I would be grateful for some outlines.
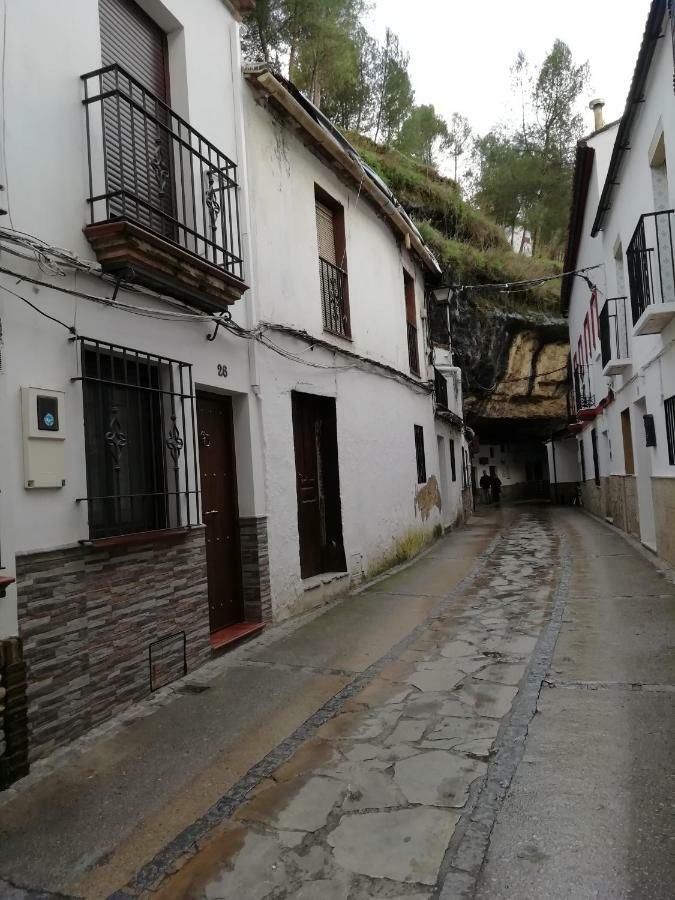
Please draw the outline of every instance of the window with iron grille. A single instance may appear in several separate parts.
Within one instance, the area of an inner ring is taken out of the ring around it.
[[[452,481],[456,482],[457,479],[456,474],[455,444],[456,443],[452,439],[449,441],[450,449],[451,473]]]
[[[675,396],[665,399],[664,406],[665,410],[668,456],[670,466],[675,465]]]
[[[586,470],[585,463],[584,444],[583,439],[579,441],[579,447],[581,470],[582,478],[582,482],[586,482]]]
[[[409,366],[411,373],[419,376],[420,372],[417,321],[417,312],[415,296],[415,285],[413,277],[404,269],[403,273],[404,279],[404,290],[406,313],[407,339],[408,347]]]
[[[315,184],[315,206],[323,325],[325,330],[342,337],[351,337],[346,252],[346,242],[343,207]]]
[[[90,538],[98,539],[134,533],[196,525],[199,520],[199,495],[197,487],[197,452],[195,440],[194,399],[191,366],[187,363],[80,337],[82,381],[87,479],[87,498]]]
[[[595,484],[599,486],[601,482],[600,476],[598,450],[597,437],[597,433],[595,429],[591,430],[592,451],[592,455],[594,470],[594,478]]]
[[[418,483],[425,483],[427,479],[426,474],[426,469],[423,426],[414,425],[414,432],[417,472],[417,477]]]

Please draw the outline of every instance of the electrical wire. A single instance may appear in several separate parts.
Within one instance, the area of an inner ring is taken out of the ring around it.
[[[69,325],[61,320],[47,313],[23,296],[6,287],[6,286],[0,283],[0,289],[20,300],[21,300],[36,312],[45,318],[65,328],[71,335],[76,336],[76,331],[74,327]]]
[[[449,288],[456,291],[471,290],[496,289],[501,290],[505,293],[523,286],[523,290],[538,286],[547,282],[578,275],[583,278],[585,273],[600,268],[603,264],[596,264],[596,265],[584,267],[577,270],[564,272],[520,281],[508,282],[464,285],[460,284],[450,285]]]

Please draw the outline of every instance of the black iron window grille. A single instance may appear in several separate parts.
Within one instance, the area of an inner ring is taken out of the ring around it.
[[[664,401],[668,455],[669,465],[675,466],[675,395]]]
[[[586,473],[585,456],[584,443],[583,439],[579,439],[579,444],[580,464],[581,468],[582,482],[586,482]]]
[[[96,539],[141,532],[192,526],[200,522],[194,395],[191,366],[179,361],[86,338],[79,338],[81,374],[75,381],[82,381],[87,479],[87,502],[90,538]]]
[[[597,438],[597,433],[595,429],[592,429],[591,433],[592,451],[592,456],[594,471],[594,478],[595,484],[599,486],[601,483],[599,465],[598,447]]]
[[[236,164],[118,65],[110,65],[82,76],[84,84],[89,181],[90,224],[94,225],[117,220],[128,220],[173,243],[189,253],[225,270],[240,280],[243,276]]]
[[[448,390],[447,381],[444,375],[438,369],[434,369],[434,382],[435,394],[437,406],[448,409]]]
[[[330,332],[342,337],[350,338],[350,326],[346,300],[346,294],[347,272],[322,257],[319,257],[322,310],[324,328]]]
[[[427,479],[426,474],[426,468],[423,427],[418,425],[414,425],[414,433],[417,473],[417,479],[418,483],[426,483]]]
[[[633,324],[635,325],[648,306],[659,303],[675,301],[675,259],[673,245],[673,221],[674,209],[645,214],[641,216],[626,253],[631,299]]]
[[[418,333],[416,325],[408,321],[407,326],[408,355],[410,371],[418,376],[420,372],[418,340]]]
[[[628,359],[628,338],[626,304],[627,297],[617,297],[607,299],[599,315],[599,326],[602,362],[603,368],[613,359],[620,360]]]
[[[591,409],[595,407],[595,399],[590,387],[590,371],[588,367],[581,365],[577,365],[574,372],[575,403],[577,412],[586,409]]]

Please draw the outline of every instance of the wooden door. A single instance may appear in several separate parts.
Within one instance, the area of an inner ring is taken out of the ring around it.
[[[201,394],[197,395],[197,413],[200,454],[200,471],[203,521],[206,527],[206,545],[210,625],[212,633],[242,620],[243,608],[241,593],[241,559],[240,554],[232,405],[231,398]]]
[[[102,60],[103,67],[116,64],[122,67],[141,87],[125,76],[109,73],[104,76],[103,85],[105,89],[120,91],[122,96],[115,95],[103,100],[103,123],[106,164],[106,191],[111,194],[109,217],[130,218],[167,237],[172,237],[174,232],[174,214],[170,124],[168,111],[169,95],[167,45],[165,32],[132,0],[99,0],[99,12]]]
[[[302,578],[307,578],[326,571],[342,571],[346,570],[342,533],[335,401],[329,398],[294,392],[292,396],[292,406],[298,511],[299,546]]]

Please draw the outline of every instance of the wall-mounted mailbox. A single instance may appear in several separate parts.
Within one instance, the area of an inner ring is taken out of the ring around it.
[[[64,392],[29,387],[21,388],[24,470],[24,485],[26,489],[43,488],[59,488],[65,486],[65,447],[66,433],[65,410],[65,396]]]

